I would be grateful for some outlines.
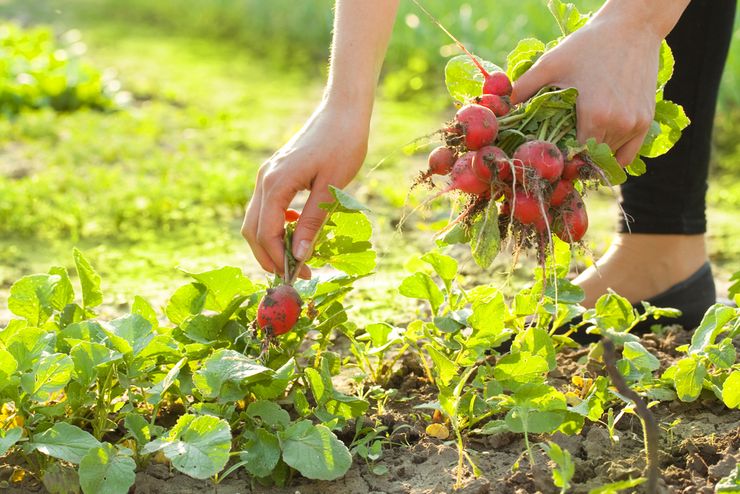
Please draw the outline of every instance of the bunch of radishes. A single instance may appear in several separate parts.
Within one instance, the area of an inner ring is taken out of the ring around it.
[[[463,101],[454,118],[442,128],[441,132],[445,145],[432,149],[428,159],[428,169],[421,174],[417,182],[435,186],[433,176],[447,176],[446,185],[431,200],[450,192],[458,192],[468,198],[462,213],[440,233],[446,233],[458,224],[470,227],[483,216],[481,212],[495,202],[498,212],[499,233],[502,238],[513,237],[518,247],[536,245],[541,256],[546,252],[553,234],[568,243],[580,242],[588,227],[588,218],[582,195],[586,188],[598,186],[598,181],[609,182],[604,173],[589,157],[589,147],[579,145],[575,139],[575,90],[561,90],[546,87],[528,101],[515,106],[511,104],[512,82],[501,69],[489,70],[445,29],[447,33],[465,53],[483,78],[478,95]]]

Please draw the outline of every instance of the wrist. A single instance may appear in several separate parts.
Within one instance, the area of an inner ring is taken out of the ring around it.
[[[356,118],[369,120],[371,116],[374,102],[375,92],[375,85],[364,87],[360,85],[343,85],[335,84],[330,81],[325,89],[321,105],[322,108],[332,111],[347,112],[354,114]]]
[[[594,19],[607,19],[620,23],[628,28],[645,35],[652,36],[661,41],[669,34],[688,5],[690,0],[607,0],[603,7],[598,11]]]

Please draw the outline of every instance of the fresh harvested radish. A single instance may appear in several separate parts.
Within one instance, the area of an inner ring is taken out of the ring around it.
[[[435,175],[446,175],[450,173],[455,162],[455,151],[449,147],[439,146],[430,153],[428,159],[428,170],[424,175],[428,176]]]
[[[509,113],[511,109],[511,105],[507,98],[493,94],[484,94],[474,99],[477,104],[487,107],[498,117],[502,117]]]
[[[495,146],[485,146],[477,151],[473,160],[473,169],[477,176],[483,180],[487,181],[491,181],[494,176],[500,181],[505,182],[509,180],[512,176],[510,162],[508,157],[504,151]]]
[[[574,189],[573,183],[567,180],[560,180],[554,187],[550,197],[550,207],[557,207],[563,204],[568,197],[573,193]]]
[[[532,140],[524,143],[517,148],[512,156],[515,167],[515,174],[518,182],[523,182],[528,179],[533,178],[540,178],[554,183],[561,176],[564,164],[561,151],[553,144],[547,141],[537,140]]]
[[[455,190],[475,195],[481,195],[490,191],[490,174],[488,179],[477,174],[473,166],[473,162],[477,152],[471,151],[458,158],[454,165],[450,174],[451,180],[449,186],[440,194]]]
[[[303,302],[300,296],[292,286],[285,284],[276,287],[268,289],[266,294],[261,301],[258,307],[257,314],[257,323],[261,329],[272,335],[281,335],[290,331],[295,325],[299,319]]]
[[[498,132],[498,122],[494,113],[489,109],[483,106],[476,104],[470,104],[462,107],[456,114],[455,121],[455,125],[462,133],[465,145],[470,150],[477,150],[491,143],[496,139]]]
[[[511,95],[512,89],[512,84],[506,73],[499,71],[488,73],[486,71],[482,70],[485,80],[483,84],[482,91],[485,95],[507,96]]]
[[[532,224],[542,217],[540,205],[541,201],[536,197],[527,193],[522,190],[515,191],[511,200],[513,211],[513,216],[520,224]]]
[[[289,223],[296,222],[300,217],[300,212],[299,212],[294,209],[286,209],[285,214],[284,212],[285,222]]]
[[[580,178],[581,169],[587,166],[586,160],[579,154],[574,156],[572,160],[565,160],[562,174],[562,178],[566,180],[572,181],[576,179]]]
[[[560,217],[556,221],[554,227],[554,231],[559,238],[564,241],[570,243],[574,243],[580,241],[585,234],[588,228],[588,218],[585,205],[578,194],[574,193],[569,201],[561,207]]]

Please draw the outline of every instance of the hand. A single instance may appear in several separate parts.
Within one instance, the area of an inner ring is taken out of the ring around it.
[[[319,204],[333,201],[328,185],[343,187],[348,184],[361,168],[367,148],[369,117],[346,106],[323,104],[296,135],[260,167],[253,195],[246,212],[242,229],[242,234],[249,244],[256,259],[266,271],[284,275],[284,212],[299,191],[309,190],[310,194],[298,221],[293,238],[293,255],[299,260],[304,260],[311,256],[309,249],[325,217],[325,211],[319,208]],[[304,278],[310,278],[310,270],[304,265],[299,275]]]
[[[634,160],[650,127],[655,109],[655,100],[661,36],[626,14],[614,9],[597,14],[585,26],[569,36],[553,49],[547,52],[524,74],[514,84],[512,101],[518,103],[526,100],[544,86],[575,87],[579,92],[577,103],[577,138],[582,143],[593,136],[598,142],[604,142],[613,150],[618,161],[625,167]]]

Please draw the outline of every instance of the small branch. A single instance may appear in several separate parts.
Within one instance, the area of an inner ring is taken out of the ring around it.
[[[657,493],[658,480],[660,476],[659,463],[659,428],[655,417],[640,396],[628,386],[623,377],[616,367],[616,357],[614,343],[608,338],[603,338],[602,342],[604,350],[603,356],[606,370],[617,391],[635,404],[636,413],[642,421],[647,463],[647,494],[653,494]]]

